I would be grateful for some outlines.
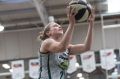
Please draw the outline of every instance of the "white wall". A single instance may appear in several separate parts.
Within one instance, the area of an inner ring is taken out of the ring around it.
[[[26,31],[10,32],[0,33],[0,60],[6,60],[10,59],[23,58],[33,57],[37,56],[38,46],[39,48],[40,42],[38,42],[36,38],[37,38],[38,34],[38,30],[32,30],[30,31]]]
[[[93,32],[93,37],[92,46],[91,50],[98,50],[103,48],[103,46],[102,42],[103,44],[102,39],[102,28],[100,23],[95,23],[94,29]],[[84,43],[85,38],[87,33],[88,28],[88,24],[83,24],[81,25],[77,25],[77,27],[75,27],[75,31],[73,37],[73,42],[72,40],[73,44]]]
[[[106,29],[104,30],[105,34],[105,43],[106,43],[105,47],[108,48],[120,48],[120,27],[116,27],[118,28],[112,28]]]

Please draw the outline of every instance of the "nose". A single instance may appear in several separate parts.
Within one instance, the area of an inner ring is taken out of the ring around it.
[[[58,27],[61,28],[61,26]]]
[[[59,26],[60,29],[63,29],[61,28],[63,27]]]
[[[58,26],[59,28],[63,28],[59,25]]]

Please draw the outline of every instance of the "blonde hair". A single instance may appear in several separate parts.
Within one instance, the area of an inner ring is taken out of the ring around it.
[[[46,34],[50,29],[50,27],[53,22],[48,23],[46,26],[45,26],[43,31],[39,33],[41,34],[38,36],[39,39],[44,40],[50,37]]]

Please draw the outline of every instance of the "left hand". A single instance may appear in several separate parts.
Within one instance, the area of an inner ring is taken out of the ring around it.
[[[95,18],[95,9],[93,8],[91,8],[91,14],[88,19],[88,21],[89,23],[94,22]]]

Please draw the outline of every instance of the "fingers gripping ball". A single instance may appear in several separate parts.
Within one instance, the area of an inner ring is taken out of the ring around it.
[[[75,12],[75,20],[79,21],[77,22],[82,22],[87,20],[89,17],[91,13],[91,5],[85,2],[86,1],[79,0],[77,1],[71,1],[69,4],[70,7],[75,8],[74,12],[75,10],[74,14]]]

